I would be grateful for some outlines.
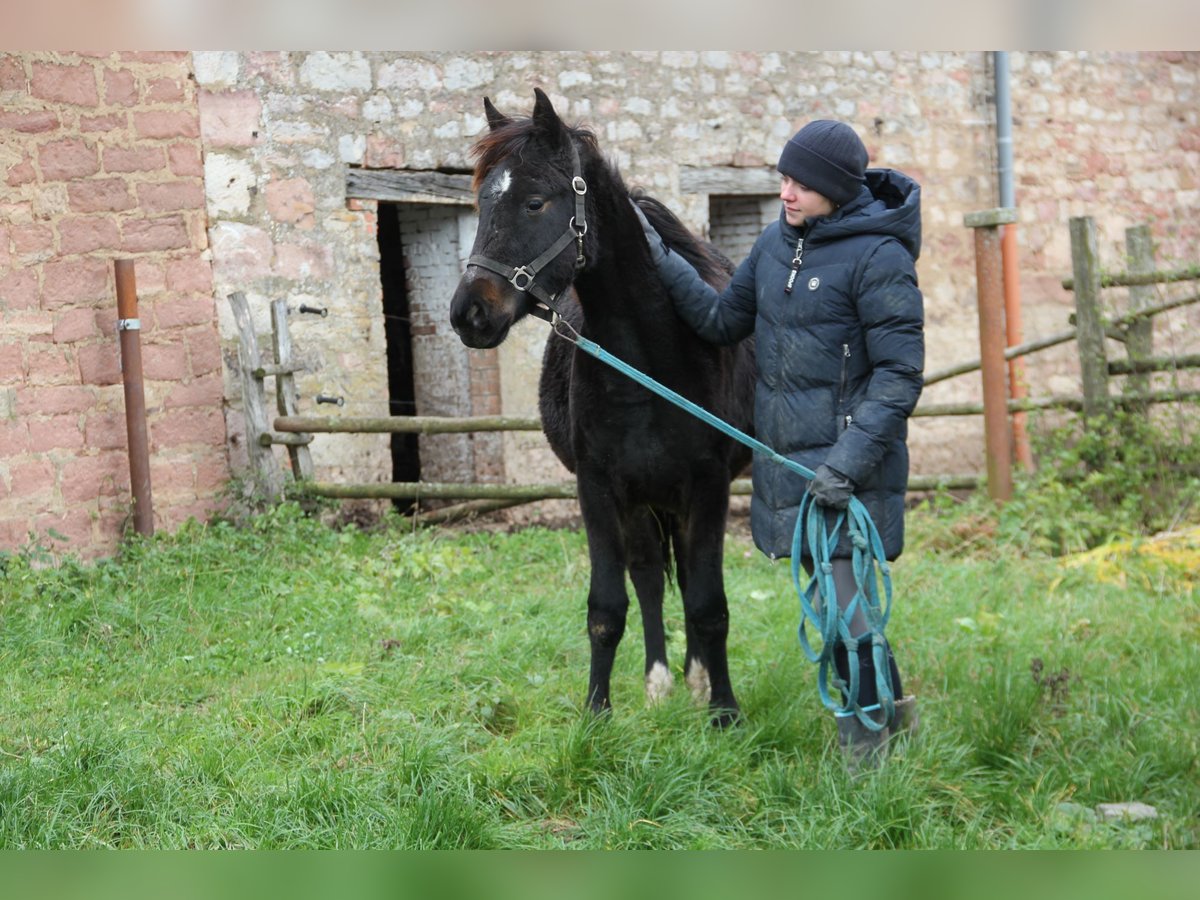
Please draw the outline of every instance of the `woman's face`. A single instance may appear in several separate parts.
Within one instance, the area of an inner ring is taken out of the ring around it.
[[[784,174],[779,195],[784,204],[786,221],[793,226],[799,227],[808,219],[831,214],[835,209],[834,204],[826,197],[808,188]]]

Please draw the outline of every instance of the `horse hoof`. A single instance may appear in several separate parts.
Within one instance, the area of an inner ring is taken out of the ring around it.
[[[712,726],[721,730],[740,724],[741,718],[740,710],[738,708],[724,709],[715,710],[711,722]]]

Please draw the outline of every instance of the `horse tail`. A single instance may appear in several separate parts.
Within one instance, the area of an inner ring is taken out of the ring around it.
[[[648,220],[670,249],[684,257],[705,281],[721,288],[727,283],[735,268],[731,260],[710,243],[702,241],[693,234],[668,207],[639,188],[630,191],[630,197],[641,209]]]

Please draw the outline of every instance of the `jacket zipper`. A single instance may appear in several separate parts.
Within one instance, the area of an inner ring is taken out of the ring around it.
[[[789,294],[792,292],[796,278],[801,266],[802,260],[804,239],[802,236],[798,241],[795,250],[794,257],[791,264],[791,270],[785,288],[785,294]]]
[[[843,348],[839,392],[839,399],[838,403],[839,409],[844,409],[846,400],[846,389],[848,362],[851,355],[848,343],[843,343]],[[844,428],[849,429],[853,419],[852,415],[847,413],[842,415]]]

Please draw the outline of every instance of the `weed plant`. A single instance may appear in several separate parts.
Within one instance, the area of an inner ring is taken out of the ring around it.
[[[798,606],[787,564],[767,562],[736,527],[726,545],[731,671],[745,713],[739,727],[715,731],[681,685],[658,707],[643,702],[641,634],[635,609],[614,672],[614,712],[595,720],[583,704],[588,662],[585,614],[588,567],[585,537],[573,530],[419,530],[394,517],[378,528],[326,527],[290,502],[240,525],[191,523],[172,534],[128,541],[117,558],[92,564],[48,557],[36,546],[0,558],[0,848],[1194,848],[1200,845],[1199,607],[1196,571],[1134,552],[1114,571],[1054,554],[1098,542],[1087,475],[1055,504],[1025,495],[998,513],[984,503],[934,498],[911,513],[907,552],[893,569],[898,601],[889,631],[910,690],[920,698],[923,728],[876,772],[850,778],[835,747],[833,719],[817,700],[816,674],[797,645]],[[1134,801],[1154,806],[1156,819],[1108,822],[1095,813],[1097,804]],[[682,661],[684,627],[677,594],[666,611],[673,665]],[[1140,527],[1124,504],[1120,529]],[[1033,531],[1012,524],[1037,518]]]

